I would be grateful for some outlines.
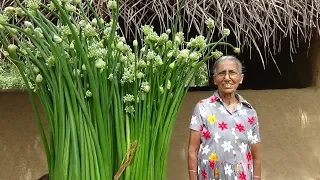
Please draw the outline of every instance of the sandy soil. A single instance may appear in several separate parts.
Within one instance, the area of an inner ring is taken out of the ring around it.
[[[261,130],[262,141],[261,145],[263,169],[263,180],[320,180],[320,90],[312,88],[305,89],[273,90],[243,90],[238,92],[250,102],[258,112]],[[26,93],[0,93],[0,180],[33,180],[39,177],[46,172],[46,160],[31,107]],[[169,155],[168,174],[168,180],[187,180],[187,152],[189,129],[189,121],[195,103],[200,99],[211,95],[212,92],[190,92],[186,96],[175,127],[171,142]]]

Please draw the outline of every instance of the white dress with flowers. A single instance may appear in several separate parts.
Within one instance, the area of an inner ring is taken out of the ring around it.
[[[201,142],[198,154],[198,180],[253,180],[253,165],[251,151],[251,145],[260,142],[259,125],[256,111],[252,108],[250,104],[237,94],[240,103],[235,106],[233,111],[229,112],[224,103],[220,99],[218,92],[216,91],[212,96],[197,103],[193,113],[190,125],[190,129],[201,132]]]

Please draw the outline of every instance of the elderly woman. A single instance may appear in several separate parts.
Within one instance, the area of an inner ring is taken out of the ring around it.
[[[257,114],[253,107],[236,92],[239,85],[243,82],[242,66],[239,60],[232,56],[223,56],[215,62],[213,80],[218,89],[211,97],[199,101],[195,108],[191,119],[188,162],[189,174],[190,180],[261,180],[261,165],[259,149],[260,136],[259,133],[259,126]]]

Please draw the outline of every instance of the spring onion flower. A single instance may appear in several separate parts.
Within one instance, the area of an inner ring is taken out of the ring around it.
[[[163,45],[167,42],[169,37],[168,38],[168,34],[165,33],[161,34],[161,35],[158,40],[157,44],[159,45]]]
[[[240,48],[234,48],[233,51],[235,53],[240,53]]]
[[[197,36],[196,38],[192,38],[191,37],[190,42],[187,43],[187,47],[198,48],[204,48],[206,45],[206,40],[204,36]]]
[[[95,65],[96,68],[100,69],[104,69],[106,65],[106,62],[99,58],[100,59],[96,60]]]
[[[173,51],[169,51],[167,54],[167,57],[171,58],[173,55]]]
[[[218,59],[223,56],[223,53],[221,51],[215,50],[216,51],[212,52],[213,57],[216,59]]]
[[[153,26],[145,25],[141,27],[142,30],[145,36],[149,35],[149,34],[153,33]]]
[[[47,60],[46,62],[48,63],[46,63],[48,67],[53,67],[55,64],[55,58],[52,56],[50,56]]]
[[[86,97],[92,97],[92,92],[89,90],[87,90],[86,93]]]
[[[32,23],[28,21],[24,21],[24,25],[28,28],[32,28],[33,30],[34,27]]]
[[[141,85],[142,92],[143,91],[146,93],[148,93],[150,89],[149,83],[147,82],[142,82]]]
[[[186,62],[187,61],[189,57],[190,51],[189,49],[184,49],[182,50],[181,50],[177,57],[177,60],[180,61],[185,61]]]
[[[8,16],[1,14],[0,15],[0,23],[7,23],[9,19]]]
[[[223,30],[223,35],[225,36],[229,36],[230,34],[230,30],[226,28],[226,29]]]
[[[136,47],[138,46],[138,41],[136,40],[133,41],[133,46]]]
[[[146,62],[144,60],[140,60],[138,63],[138,66],[142,68],[146,68],[147,66]]]
[[[117,7],[117,2],[113,0],[109,0],[107,6],[109,9],[116,9]]]
[[[167,29],[166,32],[166,34],[170,34],[171,33],[171,29]]]
[[[125,109],[125,110],[127,113],[132,114],[134,113],[134,108],[131,104],[130,106],[126,106]]]
[[[112,73],[110,74],[109,75],[107,79],[111,81],[112,81],[114,77]]]
[[[124,103],[133,102],[135,98],[134,97],[134,96],[130,94],[126,94],[123,98],[123,101],[126,102]]]
[[[156,57],[156,53],[154,51],[150,51],[148,52],[146,57],[148,61],[153,61],[155,58]]]
[[[184,33],[182,32],[178,32],[175,37],[175,42],[178,44],[182,44],[184,41]]]
[[[205,22],[208,28],[209,29],[213,29],[215,25],[215,23],[213,19],[210,18],[205,21],[207,22]]]
[[[144,73],[140,72],[137,73],[137,78],[140,79],[142,79],[144,77]]]
[[[17,16],[21,16],[22,17],[26,15],[26,13],[21,9],[23,8],[17,7],[16,6],[15,13]]]
[[[15,8],[13,7],[6,7],[4,10],[4,14],[9,17],[11,17],[15,15]]]
[[[189,60],[195,61],[199,60],[200,56],[199,53],[195,52],[192,52],[189,57],[191,59]]]
[[[76,12],[76,7],[73,5],[69,4],[68,3],[65,7],[68,12]]]
[[[41,83],[43,80],[43,78],[41,74],[38,74],[36,77],[36,81],[37,83]]]
[[[38,0],[27,0],[27,7],[31,10],[35,10],[39,9],[40,3],[40,1]]]

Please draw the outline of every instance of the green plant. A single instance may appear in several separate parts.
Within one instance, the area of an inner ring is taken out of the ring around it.
[[[112,19],[109,23],[100,19],[87,0],[86,5],[91,8],[94,17],[89,19],[84,11],[81,1],[75,0],[52,0],[47,6],[36,0],[28,0],[26,8],[17,1],[19,8],[7,7],[0,17],[0,33],[3,49],[3,54],[17,66],[25,82],[28,90],[35,113],[47,156],[50,179],[57,180],[70,179],[74,180],[83,179],[106,180],[113,179],[150,179],[155,180],[166,179],[167,156],[170,139],[179,108],[186,93],[191,81],[203,63],[213,58],[218,58],[223,54],[218,51],[213,51],[217,45],[226,45],[237,51],[239,50],[222,40],[231,33],[228,29],[224,30],[220,40],[212,43],[208,41],[214,27],[214,22],[211,18],[207,20],[208,31],[207,38],[202,35],[192,38],[186,43],[183,33],[177,31],[176,24],[160,35],[153,31],[153,27],[146,25],[141,27],[143,38],[133,42],[132,46],[128,45],[124,37],[120,37],[117,32],[119,12],[119,1],[109,1],[108,6],[112,12]],[[45,112],[49,130],[49,142],[45,135],[35,102],[33,91],[38,96]],[[20,27],[7,22],[13,17],[20,17],[26,20]],[[57,19],[56,23],[49,21],[43,12],[47,11]]]

